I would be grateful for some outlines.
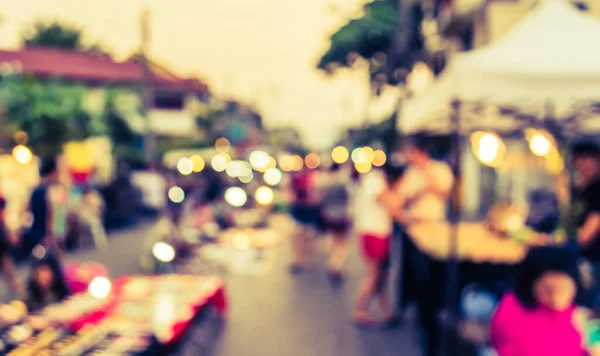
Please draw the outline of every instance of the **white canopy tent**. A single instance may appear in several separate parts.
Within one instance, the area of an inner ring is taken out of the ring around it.
[[[600,36],[600,21],[580,11],[564,0],[542,0],[523,21],[518,24],[502,39],[489,46],[477,50],[456,55],[435,84],[425,94],[406,100],[398,120],[399,128],[402,132],[409,133],[421,130],[448,130],[451,101],[458,100],[465,103],[478,102],[529,109],[540,113],[548,102],[552,103],[558,116],[568,111],[576,102],[589,101],[600,101],[600,50],[595,50],[594,43]],[[461,124],[464,131],[476,126],[491,129],[510,126],[515,122],[510,118],[500,119],[490,111],[488,121],[480,114],[473,117],[461,110]],[[600,128],[600,124],[595,124],[595,129]]]

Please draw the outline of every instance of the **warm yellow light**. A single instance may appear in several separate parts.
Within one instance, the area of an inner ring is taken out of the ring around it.
[[[552,148],[552,144],[548,138],[544,135],[540,133],[535,133],[529,142],[529,146],[532,153],[538,156],[543,157],[549,154]]]
[[[551,174],[557,175],[563,172],[565,168],[564,160],[559,152],[554,147],[544,158],[546,159],[545,164],[547,171]]]
[[[370,163],[371,162],[375,159],[375,154],[373,148],[367,146],[362,148],[362,153]]]
[[[152,248],[152,252],[155,258],[162,262],[168,263],[172,261],[175,257],[175,251],[173,247],[169,244],[161,241],[156,243]]]
[[[359,157],[361,154],[362,149],[363,148],[359,147],[352,150],[351,157],[352,161],[356,163],[359,159]]]
[[[286,155],[281,157],[279,161],[279,165],[284,172],[289,172],[293,170],[295,161],[293,157],[294,156]]]
[[[197,155],[192,155],[190,158],[191,161],[193,166],[193,171],[197,173],[203,171],[205,167],[205,162],[203,158],[201,156]]]
[[[295,156],[292,156],[293,162],[293,166],[292,170],[296,171],[300,171],[303,169],[304,165],[304,160],[301,156],[297,155],[293,155]]]
[[[367,173],[372,169],[372,165],[371,162],[365,161],[367,162],[363,162],[355,163],[355,169],[360,173]]]
[[[372,160],[372,164],[377,167],[381,167],[382,166],[386,163],[387,159],[387,157],[384,151],[380,150],[376,150],[375,152],[374,150],[374,159]]]
[[[255,193],[255,198],[258,203],[262,205],[270,205],[273,201],[274,197],[274,193],[272,189],[268,187],[264,186],[262,186],[257,189]]]
[[[229,151],[231,145],[230,141],[226,138],[224,137],[220,137],[222,138],[218,138],[215,143],[215,149],[219,152],[223,153]]]
[[[307,167],[311,169],[315,169],[319,167],[321,160],[319,155],[315,153],[309,153],[305,158],[304,162]]]
[[[217,155],[213,157],[211,161],[211,165],[214,170],[218,172],[224,172],[227,167],[230,161],[230,157],[226,154],[222,153]]]
[[[192,173],[193,169],[193,163],[190,158],[186,157],[181,157],[183,158],[180,158],[177,164],[177,169],[181,175],[189,175]]]
[[[13,149],[12,154],[14,158],[18,163],[25,164],[29,164],[32,160],[33,156],[31,151],[27,147],[22,145],[18,145]]]
[[[335,147],[332,151],[332,158],[335,163],[341,164],[345,163],[348,159],[349,157],[349,153],[348,151],[345,147],[341,146],[337,146],[339,147]]]
[[[471,136],[471,142],[473,151],[480,162],[491,167],[497,167],[502,163],[506,149],[505,145],[497,135],[490,133],[478,131],[473,133]]]
[[[106,298],[109,294],[111,290],[111,282],[106,277],[98,276],[94,277],[88,286],[88,291],[93,297],[98,299],[102,299]]]

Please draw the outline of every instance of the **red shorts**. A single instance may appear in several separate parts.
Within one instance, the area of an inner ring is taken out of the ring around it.
[[[390,237],[384,237],[371,234],[362,234],[361,237],[362,251],[364,256],[369,259],[376,260],[384,260],[389,258],[390,250]]]

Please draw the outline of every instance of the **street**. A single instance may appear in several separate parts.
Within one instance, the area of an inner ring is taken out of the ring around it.
[[[347,281],[341,288],[335,289],[330,286],[325,273],[325,243],[321,240],[315,266],[303,274],[293,277],[287,272],[288,247],[285,242],[277,250],[274,267],[264,275],[254,276],[229,274],[225,276],[230,307],[225,326],[212,342],[210,356],[264,356],[329,355],[333,356],[400,355],[407,356],[418,355],[417,336],[411,323],[394,330],[362,330],[355,327],[350,318],[361,271],[359,257],[354,248],[347,264]],[[105,264],[113,277],[140,272],[139,257],[144,238],[152,230],[151,222],[141,222],[136,226],[109,234],[109,249],[105,251],[75,252],[67,258],[78,261],[93,260]],[[272,225],[285,234],[289,231],[291,222],[284,216],[278,216]],[[19,273],[24,278],[27,273],[27,268],[20,268]]]

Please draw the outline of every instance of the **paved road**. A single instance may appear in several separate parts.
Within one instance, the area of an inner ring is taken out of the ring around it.
[[[328,283],[324,270],[325,255],[322,251],[317,257],[317,266],[302,275],[293,278],[287,274],[288,249],[285,243],[278,251],[274,268],[263,276],[249,276],[233,275],[225,276],[230,303],[230,312],[223,328],[212,342],[213,346],[208,354],[212,356],[367,356],[386,356],[390,355],[417,356],[416,335],[411,324],[395,330],[359,330],[351,324],[349,318],[353,305],[361,268],[357,254],[354,250],[347,265],[348,281],[341,289],[332,289]],[[80,252],[70,255],[69,259],[80,261],[90,260],[99,261],[108,267],[113,277],[140,272],[138,261],[144,237],[151,232],[152,224],[140,223],[136,227],[112,233],[108,250],[103,252]],[[279,218],[275,225],[285,234],[290,230],[289,220]],[[24,277],[28,271],[22,267],[19,272]],[[5,286],[0,282],[0,294]]]

